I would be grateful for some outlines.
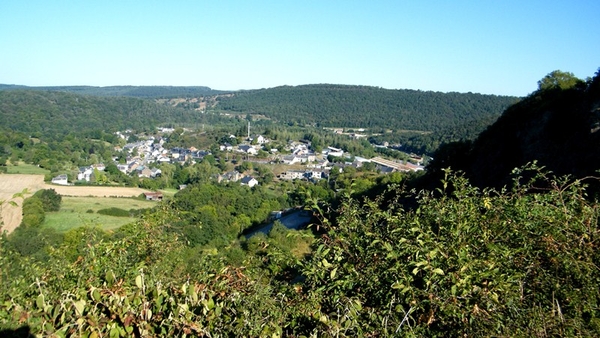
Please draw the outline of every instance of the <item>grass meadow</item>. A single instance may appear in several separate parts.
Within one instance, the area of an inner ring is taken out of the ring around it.
[[[136,220],[134,217],[120,217],[97,214],[98,210],[114,207],[126,210],[135,209],[150,208],[157,205],[157,202],[129,198],[105,197],[63,197],[60,211],[56,212],[48,212],[45,217],[44,226],[53,228],[61,232],[65,232],[73,228],[84,226],[96,226],[106,230],[113,230]]]
[[[17,165],[7,165],[7,174],[38,174],[45,175],[50,173],[50,170],[44,169],[32,164],[26,164],[21,162]]]

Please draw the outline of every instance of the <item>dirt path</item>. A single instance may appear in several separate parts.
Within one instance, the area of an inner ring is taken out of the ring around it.
[[[0,177],[0,185],[1,219],[4,223],[0,223],[1,231],[11,232],[22,222],[22,205],[23,199],[30,196],[37,191],[44,188],[44,175],[7,174],[2,174]],[[23,193],[20,197],[14,195]]]
[[[22,220],[22,205],[23,199],[30,196],[37,191],[41,189],[53,189],[59,194],[65,196],[72,196],[79,197],[83,196],[106,197],[125,197],[138,196],[143,193],[149,191],[140,188],[120,187],[100,187],[78,186],[65,186],[46,184],[44,182],[44,175],[6,174],[0,174],[0,202],[2,202],[0,209],[1,213],[0,232],[6,231],[10,233],[19,226]],[[14,195],[19,193],[19,197]]]

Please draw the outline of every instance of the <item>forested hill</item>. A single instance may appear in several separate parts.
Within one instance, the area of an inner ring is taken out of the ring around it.
[[[236,92],[233,96],[219,97],[218,108],[234,112],[263,114],[270,118],[285,123],[305,125],[310,124],[323,127],[343,127],[430,131],[434,132],[459,127],[483,119],[497,118],[508,106],[518,101],[517,97],[512,97],[466,93],[447,93],[413,90],[392,90],[375,87],[320,84],[319,85],[287,86],[257,90]]]
[[[79,95],[62,92],[36,91],[25,90],[13,90],[9,91],[0,91],[0,115],[1,127],[23,132],[45,135],[65,134],[75,132],[104,131],[108,132],[130,128],[140,130],[152,128],[158,124],[170,123],[172,124],[197,122],[206,117],[194,111],[180,109],[156,103],[151,100],[123,97],[99,97]]]
[[[108,86],[104,87],[92,86],[56,86],[34,87],[0,84],[0,91],[7,90],[22,90],[45,91],[57,91],[73,93],[84,95],[101,96],[121,96],[145,98],[162,98],[185,97],[193,97],[219,94],[221,91],[214,90],[208,87],[202,86]]]
[[[574,78],[572,74],[555,71],[540,81],[540,89],[510,108],[492,125],[473,142],[462,142],[445,145],[434,155],[435,159],[428,170],[433,174],[447,167],[464,171],[472,182],[480,186],[499,187],[509,182],[512,169],[533,161],[558,175],[572,175],[576,177],[591,175],[597,176],[600,166],[600,70],[593,79],[586,82]]]

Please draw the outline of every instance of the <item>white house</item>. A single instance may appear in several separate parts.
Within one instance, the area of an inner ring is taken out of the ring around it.
[[[53,178],[51,182],[54,184],[63,185],[68,185],[68,178],[66,174],[62,174]]]
[[[239,150],[245,153],[252,155],[256,155],[258,152],[255,148],[249,145],[241,145],[237,148],[239,148]]]
[[[80,167],[77,176],[77,180],[81,181],[82,180],[89,182],[93,173],[93,168],[91,167]]]
[[[254,178],[250,176],[246,176],[240,180],[240,182],[242,185],[246,185],[250,187],[252,187],[258,184],[259,182]]]

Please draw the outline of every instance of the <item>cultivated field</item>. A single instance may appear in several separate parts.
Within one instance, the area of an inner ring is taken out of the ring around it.
[[[11,232],[21,223],[22,215],[21,205],[24,198],[28,197],[36,191],[44,188],[44,175],[9,174],[0,174],[0,201],[2,201],[1,208],[1,215],[3,223],[1,231]],[[25,192],[21,197],[14,195],[22,193]]]
[[[86,197],[134,197],[148,191],[140,188],[118,187],[99,187],[77,186],[65,186],[46,184],[44,182],[44,175],[8,174],[0,174],[0,201],[2,201],[1,208],[1,215],[3,223],[0,231],[12,232],[22,222],[22,212],[21,207],[23,199],[30,196],[38,190],[43,189],[53,189],[59,194],[63,196]],[[26,192],[20,196],[14,195]]]
[[[112,208],[117,208],[125,210],[151,208],[157,205],[157,202],[136,199],[132,198],[112,197],[105,198],[91,197],[62,197],[61,209],[57,212],[47,212],[43,226],[53,228],[60,232],[64,232],[76,227],[87,226],[96,226],[106,230],[116,229],[137,219],[134,217],[120,217],[97,214],[98,210]]]

